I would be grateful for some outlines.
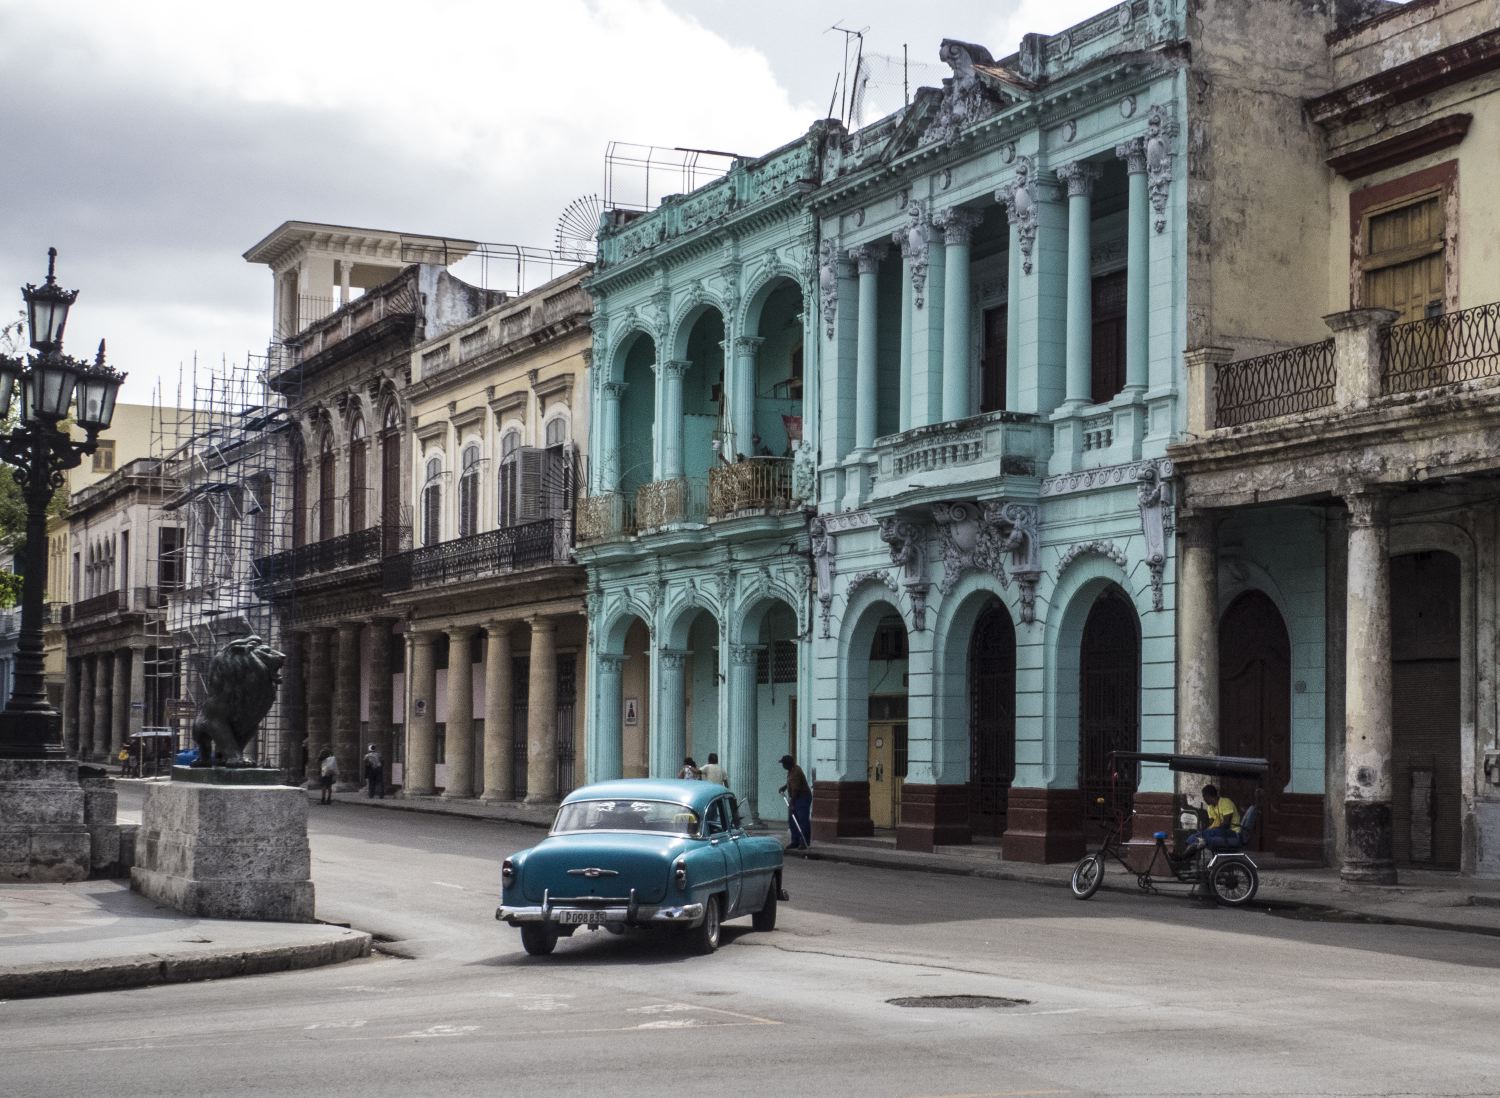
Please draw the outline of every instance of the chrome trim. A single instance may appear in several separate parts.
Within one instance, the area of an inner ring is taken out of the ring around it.
[[[703,918],[705,906],[701,903],[666,906],[643,906],[631,905],[620,907],[575,907],[571,905],[553,906],[549,904],[524,906],[503,905],[497,908],[495,917],[513,926],[530,922],[558,921],[557,917],[560,911],[604,912],[605,921],[633,925],[695,923]]]
[[[582,876],[589,879],[595,879],[603,877],[615,877],[619,875],[619,871],[593,867],[566,870],[569,876]]]

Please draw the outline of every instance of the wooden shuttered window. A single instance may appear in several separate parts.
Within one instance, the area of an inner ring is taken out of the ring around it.
[[[1442,191],[1430,191],[1405,200],[1398,205],[1375,209],[1365,215],[1362,227],[1363,243],[1362,273],[1364,307],[1393,309],[1398,312],[1397,323],[1420,319],[1443,311],[1445,295],[1444,251],[1445,225]]]

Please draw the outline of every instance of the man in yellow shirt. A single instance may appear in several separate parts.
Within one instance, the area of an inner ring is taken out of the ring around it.
[[[1200,848],[1219,850],[1238,847],[1241,822],[1239,810],[1231,799],[1220,795],[1215,785],[1209,784],[1203,787],[1202,796],[1208,818],[1208,827],[1189,836],[1184,851],[1185,856],[1195,855]]]

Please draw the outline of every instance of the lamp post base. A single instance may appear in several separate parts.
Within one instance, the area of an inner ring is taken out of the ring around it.
[[[85,792],[80,784],[78,762],[66,759],[28,759],[0,758],[0,803],[5,809],[0,815],[0,882],[66,882],[86,880],[90,873],[91,841],[85,818]]]
[[[61,717],[54,709],[47,708],[35,710],[6,709],[0,712],[0,759],[64,761],[69,757],[61,742]]]

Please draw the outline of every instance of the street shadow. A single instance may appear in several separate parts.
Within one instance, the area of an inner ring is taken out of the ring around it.
[[[564,967],[600,964],[618,964],[651,966],[704,961],[704,957],[690,953],[682,937],[669,929],[657,930],[628,930],[618,936],[603,930],[591,932],[579,930],[570,938],[560,939],[553,954],[536,958],[525,953],[520,944],[519,931],[515,931],[514,951],[470,962],[466,966],[517,968],[552,965]],[[720,951],[731,947],[739,937],[752,933],[751,928],[725,925],[721,929]]]

